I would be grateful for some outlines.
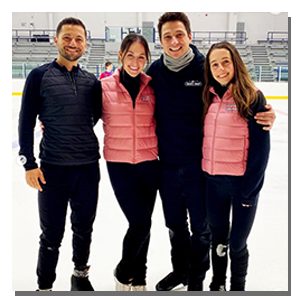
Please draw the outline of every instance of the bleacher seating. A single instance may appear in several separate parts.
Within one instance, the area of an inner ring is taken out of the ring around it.
[[[287,45],[288,43],[288,32],[286,31],[269,31],[268,30],[266,39],[258,40],[258,44],[271,45]]]
[[[235,44],[250,74],[255,81],[273,81],[288,80],[288,43],[285,37],[278,38],[276,35],[269,32],[266,40],[262,41],[257,41],[257,44],[249,44],[245,41],[241,44],[239,43]],[[31,69],[37,66],[53,61],[57,54],[57,49],[52,40],[46,41],[38,41],[23,37],[18,37],[12,36],[12,78],[22,78],[27,76]],[[89,37],[86,51],[79,61],[82,68],[91,72],[98,76],[105,70],[104,65],[106,61],[111,61],[116,68],[118,65],[118,50],[121,42],[106,42],[104,39]],[[149,43],[152,61],[158,59],[163,52],[162,46],[158,43]],[[200,52],[206,55],[211,45],[207,43],[195,43]],[[280,40],[280,43],[275,43],[276,38]]]

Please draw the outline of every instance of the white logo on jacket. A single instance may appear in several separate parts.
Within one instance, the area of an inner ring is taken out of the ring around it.
[[[190,86],[193,86],[198,87],[203,85],[204,84],[200,81],[196,80],[191,80],[187,81],[183,84],[188,87]]]

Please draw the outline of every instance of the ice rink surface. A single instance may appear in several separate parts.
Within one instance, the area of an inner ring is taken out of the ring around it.
[[[288,291],[289,242],[288,189],[288,100],[269,100],[276,112],[276,121],[271,132],[271,150],[269,162],[265,178],[265,183],[261,193],[255,222],[248,243],[250,255],[250,262],[246,287],[247,291]],[[25,184],[25,170],[17,162],[18,147],[16,142],[18,138],[17,133],[18,114],[20,107],[21,96],[12,96],[12,103],[12,291],[33,291],[37,288],[36,267],[40,233],[37,204],[37,192]],[[91,267],[90,272],[90,279],[96,291],[114,291],[114,281],[112,273],[121,256],[123,238],[127,228],[127,223],[115,198],[109,180],[104,159],[102,157],[100,161],[101,171],[100,195],[96,220],[94,226],[93,238],[89,263]],[[170,245],[167,228],[165,227],[161,201],[158,195],[154,212],[151,238],[148,259],[148,274],[147,279],[149,291],[155,291],[155,286],[157,282],[171,271],[170,252]],[[64,239],[61,247],[57,271],[57,278],[53,286],[53,291],[70,291],[70,277],[73,269],[71,241],[72,235],[68,213]],[[96,125],[95,130],[100,142],[102,156],[103,134],[101,121]],[[208,291],[211,278],[211,271],[207,272],[204,290]],[[36,128],[37,136],[35,143],[36,158],[38,156],[38,146],[40,139],[39,128]]]

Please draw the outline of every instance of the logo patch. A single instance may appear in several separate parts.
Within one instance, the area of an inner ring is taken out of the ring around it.
[[[149,102],[150,100],[150,96],[148,95],[142,95],[141,100],[145,102]]]
[[[237,109],[236,104],[227,104],[226,107],[226,111],[236,111]]]
[[[188,86],[195,87],[199,87],[203,85],[201,81],[197,80],[191,80],[187,81],[183,84],[188,87]]]
[[[25,165],[27,162],[27,158],[23,155],[21,155],[17,157],[17,164],[23,166],[21,165]]]

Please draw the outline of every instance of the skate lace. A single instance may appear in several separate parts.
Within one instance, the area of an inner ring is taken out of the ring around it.
[[[76,277],[83,278],[87,278],[89,273],[88,274],[88,269],[86,269],[82,271],[81,271],[74,269],[73,275]]]

